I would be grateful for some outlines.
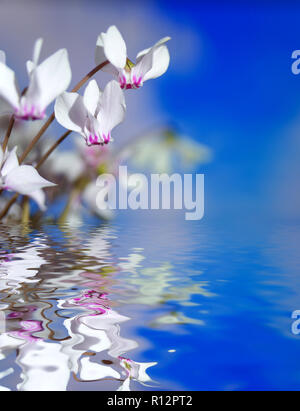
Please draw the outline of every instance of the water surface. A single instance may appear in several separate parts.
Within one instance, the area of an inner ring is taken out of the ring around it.
[[[207,220],[189,223],[176,214],[156,214],[128,213],[109,223],[92,222],[66,225],[44,224],[38,227],[26,226],[1,226],[0,302],[0,385],[2,390],[187,390],[211,389],[232,390],[265,389],[300,389],[300,337],[291,333],[291,312],[300,308],[299,250],[300,230],[294,222],[277,223],[264,221],[238,221],[234,224]]]

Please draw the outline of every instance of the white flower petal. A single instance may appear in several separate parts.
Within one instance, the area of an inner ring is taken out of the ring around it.
[[[28,75],[30,75],[35,66],[33,62],[30,60],[29,59],[26,63],[26,67]]]
[[[12,105],[8,103],[8,102],[1,98],[0,99],[0,119],[1,121],[1,117],[10,116],[12,115],[14,110],[13,111]]]
[[[82,132],[85,124],[88,113],[83,103],[83,99],[79,94],[75,93],[64,92],[62,95],[57,98],[54,109],[55,113],[56,120],[64,127],[70,130],[78,132]]]
[[[68,58],[68,54],[66,49],[61,49],[49,57],[40,64],[35,69],[31,74],[31,77],[28,89],[25,96],[25,100],[27,105],[37,107],[41,112],[57,97],[67,89],[71,80],[71,70]]]
[[[103,67],[101,71],[105,72],[112,75],[113,76],[117,78],[115,79],[119,79],[120,71],[122,70],[118,70],[115,66],[110,63],[109,63]]]
[[[165,37],[161,39],[151,47],[143,50],[138,53],[136,57],[136,62],[138,63],[143,56],[148,53],[151,49],[156,48],[157,48],[162,45],[166,43],[167,41],[171,40],[171,37]]]
[[[13,170],[18,167],[19,167],[19,163],[18,158],[16,153],[17,147],[14,147],[14,148],[8,155],[1,170],[1,173],[4,177]]]
[[[0,63],[6,64],[6,56],[4,51],[0,50]]]
[[[96,117],[89,115],[89,116],[86,121],[83,133],[84,138],[85,137],[87,145],[99,144],[104,142],[104,139],[102,135],[102,131],[100,122],[98,121]],[[91,139],[92,136],[92,141]]]
[[[103,62],[107,60],[107,58],[104,52],[104,46],[102,38],[102,34],[100,34],[97,39],[96,45],[95,56],[95,61],[96,65],[102,64]]]
[[[15,73],[8,67],[4,64],[0,62],[0,97],[4,99],[8,104],[14,108],[18,108],[19,106],[19,95],[18,90],[16,84]]]
[[[45,200],[46,202],[46,196],[43,190],[41,189],[35,191],[30,193],[29,196],[30,197],[38,204],[39,208],[43,211],[47,210],[46,209]]]
[[[43,40],[44,39],[41,38],[37,39],[34,46],[33,55],[33,59],[26,62],[26,64],[28,75],[30,75],[33,69],[37,66],[41,51],[41,49],[43,44]]]
[[[43,44],[43,38],[40,38],[36,40],[34,47],[33,56],[33,60],[32,60],[35,65],[37,65],[39,60],[40,55],[42,46]]]
[[[127,54],[126,45],[124,40],[118,29],[114,26],[110,26],[106,33],[102,33],[102,41],[105,55],[108,60],[116,67],[120,69],[124,68],[126,64]]]
[[[95,115],[99,102],[102,92],[100,91],[97,83],[96,80],[91,80],[85,90],[83,97],[83,102],[87,110],[93,115]]]
[[[10,173],[6,174],[5,183],[6,188],[21,194],[25,195],[29,195],[44,187],[56,186],[52,183],[40,176],[36,169],[34,167],[27,165],[23,165],[13,169]]]
[[[117,81],[113,80],[108,83],[105,88],[102,95],[101,108],[97,118],[100,123],[100,127],[102,131],[106,135],[117,125],[122,122],[125,116],[126,106],[125,101],[124,94],[119,85]]]
[[[168,49],[164,44],[163,46],[161,46],[153,52],[152,68],[144,75],[144,81],[151,79],[154,79],[161,76],[162,75],[166,72],[169,66],[170,60],[170,55]]]
[[[165,37],[157,42],[154,46],[149,49],[145,50],[141,52],[137,55],[137,62],[136,66],[132,70],[132,77],[134,74],[138,80],[141,76],[144,82],[145,81],[150,78],[155,78],[164,73],[168,67],[169,63],[169,54],[167,48],[163,49],[163,51],[158,52],[160,48],[162,48],[165,42],[169,41],[171,37]],[[147,74],[151,71],[152,75]]]

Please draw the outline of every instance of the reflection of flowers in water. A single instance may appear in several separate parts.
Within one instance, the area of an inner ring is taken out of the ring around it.
[[[42,321],[34,320],[23,320],[22,312],[11,312],[7,317],[7,321],[13,321],[20,320],[18,324],[19,329],[14,331],[4,333],[0,335],[0,359],[5,358],[5,354],[18,348],[17,362],[22,370],[20,377],[22,381],[18,384],[17,389],[27,391],[36,390],[47,391],[58,390],[63,391],[67,389],[72,373],[77,381],[86,382],[108,379],[121,383],[120,389],[129,391],[131,379],[145,384],[151,381],[145,370],[156,363],[137,363],[122,356],[125,352],[137,347],[137,343],[133,340],[122,338],[120,334],[120,324],[130,318],[119,314],[109,306],[110,302],[106,293],[100,293],[95,290],[86,290],[80,296],[58,301],[58,308],[66,311],[76,308],[83,312],[65,320],[64,325],[68,331],[68,338],[58,342],[48,341],[33,334],[43,331]],[[98,359],[97,354],[106,352],[112,359],[101,364],[97,361],[92,361],[91,357]],[[25,314],[36,312],[35,307],[29,307]],[[2,374],[4,378],[8,374]]]
[[[10,333],[11,336],[25,340],[29,342],[33,342],[39,339],[39,338],[32,335],[36,332],[42,331],[43,329],[42,325],[42,321],[31,320],[29,321],[21,321],[20,324],[21,330],[15,331]]]
[[[135,304],[152,305],[165,304],[168,302],[174,302],[182,306],[195,306],[199,304],[191,301],[193,295],[200,295],[204,297],[215,296],[207,290],[207,281],[198,281],[196,282],[187,276],[182,279],[182,275],[178,279],[171,264],[166,262],[156,267],[143,267],[142,262],[144,258],[140,253],[136,252],[125,258],[121,258],[119,264],[120,268],[128,274],[126,280],[129,285],[129,298],[131,298],[131,291],[135,292],[134,300]],[[177,310],[173,310],[168,313],[159,317],[150,323],[153,327],[165,324],[195,324],[204,325],[203,321],[196,318],[190,318]]]
[[[36,240],[31,243],[32,244],[12,254],[8,254],[1,258],[0,263],[0,290],[8,289],[12,292],[17,293],[22,283],[38,282],[40,280],[34,278],[42,264],[46,263],[46,260],[42,257],[40,252],[42,247],[46,247]]]
[[[146,373],[135,373],[128,376],[124,371],[122,354],[137,347],[137,343],[132,340],[120,337],[120,323],[129,320],[129,318],[119,314],[109,306],[109,301],[106,293],[100,293],[94,290],[88,290],[80,297],[71,299],[60,305],[60,307],[70,308],[74,305],[90,310],[90,314],[79,315],[74,318],[65,321],[65,326],[69,331],[69,335],[73,335],[73,338],[65,343],[63,351],[69,352],[72,365],[72,370],[75,374],[79,374],[80,381],[100,380],[104,378],[111,377],[120,380],[124,380],[124,374],[126,375],[126,380],[134,379],[142,383],[151,381],[150,377],[145,378]],[[114,361],[112,362],[116,367],[121,365],[122,369],[118,371],[111,366],[99,364],[91,361],[89,357],[85,357],[81,358],[86,351],[86,346],[89,346],[89,350],[98,353],[106,351]],[[145,370],[155,363],[145,363],[143,366]],[[138,367],[138,363],[136,363],[131,360],[135,367]],[[127,389],[129,389],[129,383],[125,383]]]
[[[156,362],[146,363],[139,363],[123,357],[119,357],[120,361],[120,365],[124,368],[127,377],[117,391],[126,391],[130,390],[130,381],[135,380],[140,382],[144,384],[148,383],[152,381],[146,372],[147,368],[148,368],[157,364]]]

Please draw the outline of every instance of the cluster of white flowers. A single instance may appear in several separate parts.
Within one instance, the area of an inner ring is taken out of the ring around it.
[[[157,42],[154,46],[138,53],[135,65],[127,56],[126,44],[121,34],[115,26],[110,26],[106,33],[101,33],[98,37],[96,46],[95,59],[96,65],[104,71],[111,73],[113,78],[101,92],[95,79],[90,80],[82,96],[75,92],[66,92],[70,84],[72,75],[67,50],[62,48],[40,63],[39,61],[43,40],[39,39],[35,42],[32,60],[28,61],[26,65],[28,74],[28,87],[21,93],[19,89],[14,71],[8,66],[5,53],[0,50],[0,116],[9,115],[13,121],[36,120],[45,119],[47,107],[55,101],[54,111],[56,120],[68,130],[77,132],[83,136],[88,146],[97,145],[102,146],[112,141],[111,133],[113,128],[124,120],[126,108],[124,89],[137,89],[142,86],[145,81],[161,76],[168,69],[170,58],[169,53],[165,44],[170,38],[166,37]],[[0,153],[0,189],[11,191],[31,197],[37,202],[41,209],[45,209],[45,198],[42,188],[55,185],[44,179],[32,165],[21,165],[17,156],[17,146],[10,153],[7,149],[7,141],[4,140]],[[10,133],[6,136],[8,140]]]

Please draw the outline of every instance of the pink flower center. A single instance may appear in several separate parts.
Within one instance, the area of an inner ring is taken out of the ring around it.
[[[111,136],[109,132],[106,136],[103,132],[102,136],[102,140],[97,134],[90,134],[86,140],[88,146],[95,145],[99,145],[108,144],[111,138]]]
[[[15,108],[15,117],[24,120],[39,120],[44,118],[45,116],[45,110],[40,110],[38,106],[32,105],[26,105],[26,103],[23,107],[19,108]]]
[[[119,78],[120,86],[123,89],[136,89],[140,87],[141,85],[142,80],[142,76],[139,76],[137,79],[136,75],[133,75],[132,80],[132,82],[127,82],[125,75],[124,75]]]

